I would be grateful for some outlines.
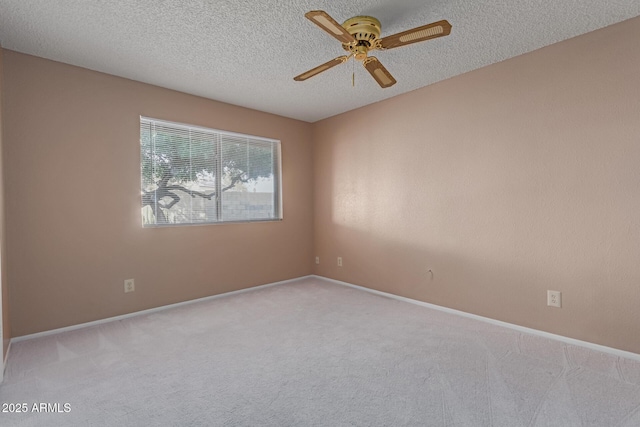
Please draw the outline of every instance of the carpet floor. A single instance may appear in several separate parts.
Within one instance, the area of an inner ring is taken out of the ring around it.
[[[196,303],[64,333],[17,342],[11,348],[4,382],[0,387],[0,400],[4,411],[26,403],[27,412],[0,412],[0,426],[505,426],[573,426],[640,427],[640,362],[626,359],[376,295],[315,278],[308,279]]]

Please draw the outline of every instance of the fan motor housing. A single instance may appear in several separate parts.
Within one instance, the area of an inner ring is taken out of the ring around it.
[[[345,50],[351,52],[357,60],[364,60],[367,56],[368,50],[374,45],[375,41],[379,39],[381,32],[381,24],[376,18],[368,16],[356,16],[345,21],[342,25],[343,28],[356,39],[356,43],[347,43],[342,45]]]

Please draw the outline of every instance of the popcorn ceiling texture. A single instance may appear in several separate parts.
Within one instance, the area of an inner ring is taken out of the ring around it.
[[[640,15],[640,3],[636,0],[578,0],[569,2],[542,0],[435,0],[427,2],[415,0],[351,0],[347,2],[278,0],[242,1],[238,0],[186,2],[175,0],[109,0],[0,0],[0,41],[5,48],[266,112],[312,122],[388,98],[618,22]],[[442,19],[448,19],[454,28],[450,36],[385,52],[374,53],[399,82],[394,86],[382,91],[360,64],[346,63],[304,82],[293,82],[294,76],[344,53],[340,44],[305,18],[305,11],[323,9],[340,22],[356,15],[373,15],[382,22],[382,37]],[[357,83],[352,88],[351,75],[355,69]]]

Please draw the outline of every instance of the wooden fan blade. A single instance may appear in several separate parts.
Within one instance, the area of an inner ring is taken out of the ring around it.
[[[380,39],[380,43],[383,49],[389,49],[408,45],[414,43],[449,35],[451,31],[451,24],[445,20],[444,20],[429,24],[409,30],[389,36]]]
[[[312,69],[293,78],[296,81],[303,81],[320,73],[329,69],[346,61],[350,57],[343,55],[327,62]]]
[[[342,43],[355,43],[356,41],[354,37],[346,31],[343,27],[324,11],[319,10],[317,11],[311,11],[306,13],[304,16],[313,22],[329,34],[337,39]]]
[[[367,70],[383,89],[391,86],[397,83],[395,79],[384,66],[380,63],[376,57],[370,56],[362,63]]]

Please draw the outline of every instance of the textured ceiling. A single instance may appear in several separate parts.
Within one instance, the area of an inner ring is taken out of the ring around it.
[[[581,34],[640,15],[640,0],[350,0],[345,2],[290,0],[0,0],[0,43],[5,48],[242,106],[311,122],[366,105]],[[393,87],[382,90],[359,63],[348,62],[303,82],[294,82],[293,77],[344,53],[339,43],[303,16],[308,10],[325,10],[339,23],[354,15],[372,15],[382,22],[382,37],[446,18],[453,26],[450,36],[375,54],[399,82]],[[350,78],[355,68],[355,88]]]

